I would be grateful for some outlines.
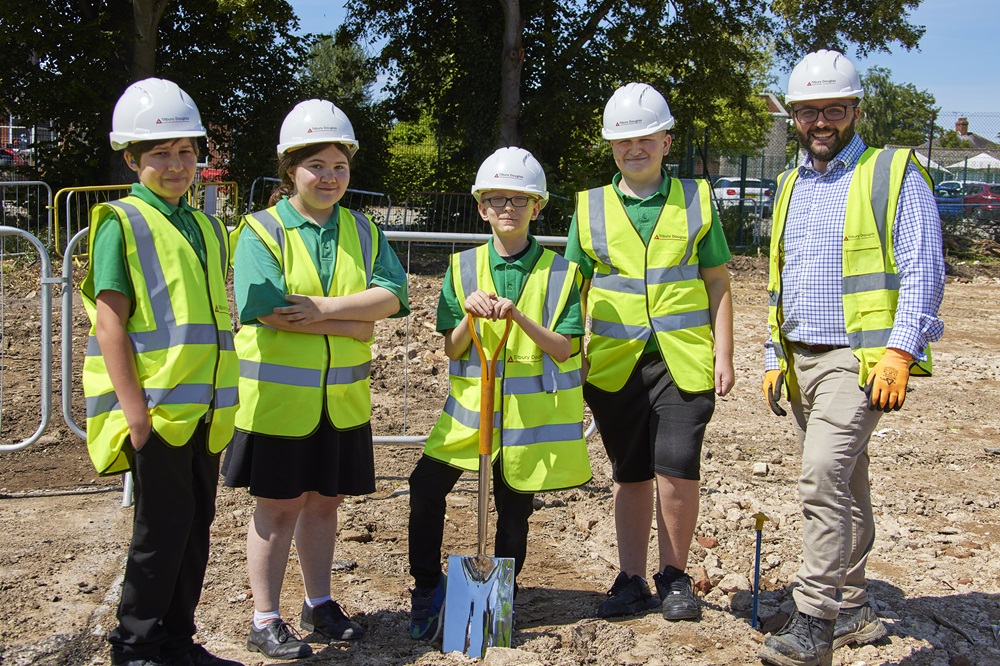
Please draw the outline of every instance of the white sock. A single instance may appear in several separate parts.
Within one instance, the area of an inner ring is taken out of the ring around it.
[[[327,595],[322,597],[316,598],[305,598],[305,602],[310,608],[314,608],[319,605],[332,600],[332,595]]]
[[[268,624],[276,621],[280,621],[281,617],[278,610],[259,612],[255,610],[253,616],[253,625],[255,629],[259,630],[264,628]]]

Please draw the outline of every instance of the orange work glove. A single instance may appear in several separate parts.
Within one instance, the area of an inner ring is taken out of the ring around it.
[[[786,416],[787,412],[778,404],[782,394],[782,388],[784,381],[784,372],[780,370],[770,370],[765,373],[762,389],[772,412],[778,416]]]
[[[907,382],[910,374],[909,367],[912,360],[911,354],[897,349],[887,348],[882,358],[869,373],[864,391],[869,401],[869,409],[887,412],[891,410],[898,410],[902,407],[905,397]]]

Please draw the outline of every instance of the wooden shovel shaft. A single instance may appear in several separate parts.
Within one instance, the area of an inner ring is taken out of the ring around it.
[[[476,331],[475,323],[476,315],[469,313],[469,326],[473,342],[481,361],[482,371],[480,410],[479,465],[478,520],[478,546],[477,553],[480,558],[485,557],[489,488],[492,452],[496,367],[499,356],[502,352],[512,326],[512,321],[508,312],[504,333],[489,360]]]

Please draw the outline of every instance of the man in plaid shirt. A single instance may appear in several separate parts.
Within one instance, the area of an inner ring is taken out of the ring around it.
[[[869,149],[854,131],[864,94],[856,68],[839,52],[822,50],[807,55],[791,72],[786,102],[791,106],[799,142],[807,155],[801,167],[781,175],[776,196],[770,256],[770,338],[765,344],[766,364],[763,391],[773,412],[785,416],[779,402],[784,385],[802,448],[802,472],[798,486],[803,508],[803,561],[793,595],[797,608],[783,629],[768,638],[758,655],[764,662],[786,666],[808,666],[828,662],[834,649],[848,643],[869,643],[886,633],[866,594],[865,564],[874,541],[874,521],[870,499],[868,441],[882,413],[902,407],[910,374],[930,374],[930,343],[942,337],[943,324],[937,315],[945,287],[940,220],[927,175],[907,151]]]

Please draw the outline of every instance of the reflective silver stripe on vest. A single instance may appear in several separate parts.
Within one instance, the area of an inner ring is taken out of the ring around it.
[[[222,349],[230,351],[235,349],[231,332],[226,336],[213,324],[188,324],[179,326],[172,326],[144,332],[129,332],[128,335],[135,354],[164,350],[174,346],[199,344],[212,345],[218,345]],[[101,350],[95,334],[88,337],[86,356],[101,356]]]
[[[316,369],[302,368],[262,362],[240,359],[240,377],[256,381],[264,381],[277,384],[309,388],[315,388],[321,386],[322,371]]]
[[[583,428],[581,423],[573,423],[571,424],[551,424],[527,428],[504,428],[501,435],[502,446],[523,446],[551,442],[580,440],[583,435]]]
[[[708,325],[711,323],[710,314],[709,310],[705,309],[682,313],[665,315],[652,318],[651,322],[654,331],[658,333],[664,333]]]
[[[678,282],[692,280],[697,278],[699,274],[699,266],[696,264],[685,264],[676,266],[649,268],[646,271],[646,283],[653,285]]]
[[[787,360],[785,355],[783,346],[779,343],[773,343],[772,347],[778,359]]]
[[[685,255],[679,263],[682,267],[689,264],[694,253],[697,234],[702,225],[701,197],[699,195],[698,181],[689,179],[679,180],[684,191],[686,218],[688,227],[688,244]]]
[[[284,265],[284,243],[285,231],[283,225],[272,215],[263,210],[253,213],[251,217],[258,222],[274,241],[280,250],[282,256],[275,257],[281,267]]]
[[[889,328],[883,329],[849,332],[847,335],[851,349],[860,349],[882,347],[886,347],[893,329]]]
[[[842,280],[843,294],[852,294],[885,289],[886,290],[898,291],[900,286],[900,278],[898,274],[882,273],[873,273],[868,274],[849,276],[844,276]]]
[[[591,243],[596,256],[604,265],[612,265],[609,253],[606,225],[605,221],[606,215],[604,203],[604,187],[592,189],[586,192],[589,204]]]
[[[886,235],[889,194],[892,160],[898,149],[885,149],[877,155],[873,171],[874,175],[871,192],[871,203],[878,231],[883,257],[886,252]]]
[[[209,384],[181,384],[172,388],[159,388],[141,387],[148,408],[152,408],[163,405],[174,405],[191,404],[206,405],[210,403],[213,393],[213,387]],[[111,391],[98,396],[94,396],[86,398],[86,411],[89,418],[121,409],[119,401],[115,392]]]
[[[370,285],[372,279],[373,265],[372,259],[373,255],[372,247],[373,243],[371,224],[365,215],[360,212],[348,209],[354,217],[356,223],[366,277],[365,283],[366,287]]]
[[[644,341],[648,339],[652,332],[649,326],[635,325],[630,325],[612,322],[608,322],[594,318],[592,318],[592,322],[591,331],[593,335],[620,340],[633,341]]]
[[[783,188],[794,170],[788,170],[779,174],[777,186],[772,201],[776,206],[780,199]]]
[[[454,376],[474,379],[478,379],[482,377],[482,365],[479,356],[472,347],[470,347],[469,358],[453,360],[449,361],[449,373]],[[496,376],[503,376],[505,362],[501,359],[498,359],[496,369]]]
[[[480,425],[480,413],[466,408],[460,404],[454,396],[449,395],[443,411],[461,424],[472,429],[478,429]],[[497,410],[494,414],[494,428],[498,430],[501,426],[501,414]]]
[[[595,269],[592,279],[593,287],[613,292],[634,295],[644,295],[646,291],[646,286],[644,280],[640,277],[627,277],[620,274],[619,269],[612,267],[611,272],[607,274],[599,272]]]
[[[167,329],[175,326],[176,320],[170,300],[166,281],[149,226],[148,222],[137,207],[120,199],[112,205],[118,205],[126,214],[136,241],[136,249],[157,327],[153,334],[170,335]]]
[[[227,351],[235,351],[234,336],[231,330],[218,330],[218,334],[217,343],[220,350]]]
[[[547,379],[551,376],[546,373],[541,375],[518,377],[506,377],[503,381],[503,394],[508,395],[527,395],[553,391],[547,390]],[[557,373],[553,379],[555,390],[570,390],[580,387],[582,383],[579,369],[563,373]]]
[[[776,290],[768,290],[768,305],[771,307],[775,307],[779,304],[780,298],[780,291]]]
[[[345,385],[350,384],[367,379],[370,375],[371,362],[368,361],[359,365],[347,367],[339,367],[331,368],[327,371],[326,378],[327,384],[338,385]]]
[[[219,243],[222,275],[226,276],[228,265],[228,254],[225,237],[221,223],[215,216],[206,215]]]
[[[238,387],[224,387],[216,389],[215,394],[214,409],[221,409],[229,407],[234,407],[238,405]]]

